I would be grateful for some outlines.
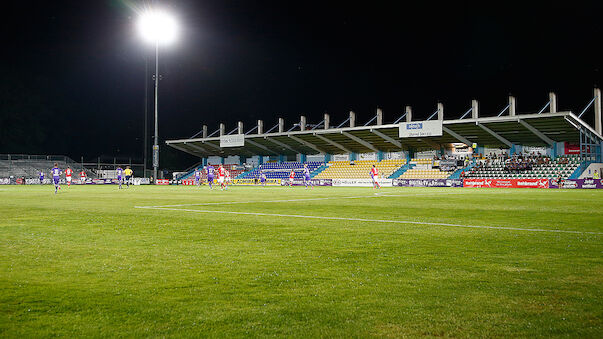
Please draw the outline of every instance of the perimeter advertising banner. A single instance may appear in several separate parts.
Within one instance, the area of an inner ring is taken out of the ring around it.
[[[333,180],[331,179],[311,179],[310,181],[312,184],[312,186],[333,186]],[[294,180],[293,182],[293,186],[304,186],[304,184],[303,180]],[[282,180],[281,183],[282,186],[288,186],[289,184],[289,180]]]
[[[332,179],[332,186],[344,186],[353,187],[351,186],[360,187],[373,187],[372,179]],[[393,187],[392,179],[378,179],[377,182],[383,187]]]
[[[393,179],[393,186],[402,187],[463,187],[463,179]]]
[[[549,179],[463,179],[463,187],[474,187],[481,188],[479,187],[494,188],[549,188]]]
[[[603,189],[603,180],[599,179],[567,179],[562,181],[560,188],[557,180],[550,180],[549,188],[577,189]]]
[[[399,127],[399,138],[418,137],[439,136],[443,136],[442,127],[442,121],[438,120],[432,121],[425,121],[409,122],[401,123]]]
[[[239,147],[244,146],[244,134],[235,134],[233,135],[228,135],[220,136],[220,147]]]

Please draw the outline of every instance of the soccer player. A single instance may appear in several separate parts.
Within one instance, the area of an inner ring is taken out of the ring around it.
[[[226,189],[227,189],[231,182],[231,178],[230,173],[228,170],[225,170],[225,183]]]
[[[202,172],[198,169],[200,168],[196,168],[194,173],[195,177],[195,185],[199,186],[200,185],[201,173]]]
[[[122,189],[122,182],[123,168],[122,170],[121,166],[118,166],[116,170],[116,173],[119,186],[119,189]]]
[[[124,171],[127,188],[129,188],[129,186],[133,172],[130,166],[126,166],[126,169]]]
[[[309,169],[307,165],[308,164],[304,164],[303,176],[304,180],[305,189],[307,189],[309,185],[313,190],[313,186],[311,182],[311,178]]]
[[[260,176],[260,181],[262,186],[265,187],[266,183],[266,174],[262,172]]]
[[[65,172],[65,175],[68,187],[70,187],[70,186],[72,179],[73,170],[68,166]]]
[[[206,168],[208,180],[209,187],[213,190],[214,173],[215,171],[213,166],[210,165],[212,164],[208,164]]]
[[[80,173],[80,178],[81,184],[85,184],[86,180],[86,173],[84,169],[82,169],[82,171]]]
[[[222,164],[220,164],[218,170],[218,183],[220,184],[221,190],[224,190],[225,186],[225,170]]]
[[[292,187],[293,185],[294,180],[295,176],[295,172],[294,169],[292,169],[289,176],[289,186]]]
[[[58,163],[54,163],[54,167],[52,168],[51,173],[53,177],[53,182],[55,186],[55,194],[57,194],[57,192],[60,188],[60,177],[61,171],[58,167]]]
[[[378,170],[375,166],[373,163],[370,173],[372,179],[373,185],[373,189],[378,188],[376,189],[380,189],[381,187],[377,180],[378,180],[379,175],[378,174]]]
[[[43,171],[40,171],[39,176],[41,186],[42,185],[44,180],[44,176],[45,176]]]

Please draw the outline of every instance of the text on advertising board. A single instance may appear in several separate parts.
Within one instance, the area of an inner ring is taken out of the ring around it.
[[[399,129],[399,138],[414,137],[440,136],[442,136],[442,121],[435,120],[433,121],[409,122],[405,123],[401,123]]]

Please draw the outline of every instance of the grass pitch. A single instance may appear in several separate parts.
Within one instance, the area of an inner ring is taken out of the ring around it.
[[[55,195],[51,186],[0,187],[0,337],[121,337],[125,336],[198,337],[412,337],[421,336],[470,337],[603,337],[603,191],[588,190],[389,188],[376,192],[368,188],[329,188],[233,187],[228,191],[210,190],[206,187],[135,187],[120,191],[114,186],[74,186]],[[135,206],[164,206],[150,209]]]

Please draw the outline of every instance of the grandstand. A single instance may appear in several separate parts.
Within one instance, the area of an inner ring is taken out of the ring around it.
[[[313,178],[320,179],[330,179],[361,178],[365,178],[369,176],[370,170],[374,164],[379,171],[380,177],[386,178],[390,177],[393,173],[406,163],[406,159],[389,159],[387,160],[378,161],[370,160],[360,160],[352,162],[348,161],[331,161],[326,164],[327,168],[313,177]]]
[[[479,101],[473,100],[468,112],[445,119],[444,105],[438,102],[436,111],[423,121],[414,121],[412,109],[407,105],[404,114],[394,119],[392,123],[385,123],[383,111],[377,108],[376,114],[363,125],[357,124],[356,112],[349,112],[349,117],[335,127],[331,123],[330,114],[324,114],[324,119],[316,124],[308,124],[304,115],[287,130],[284,119],[279,118],[278,123],[266,131],[261,120],[245,133],[242,121],[228,134],[224,124],[210,134],[206,125],[190,138],[165,141],[168,146],[199,157],[204,165],[210,157],[223,163],[225,158],[240,164],[254,164],[254,169],[241,175],[242,178],[253,178],[262,167],[270,178],[285,178],[291,168],[300,169],[305,162],[313,168],[312,177],[316,179],[349,179],[368,178],[370,166],[376,163],[382,178],[399,179],[460,179],[461,172],[467,178],[556,178],[560,175],[564,178],[577,178],[589,165],[602,163],[603,147],[600,90],[595,88],[593,100],[578,114],[568,111],[558,111],[556,93],[549,93],[549,100],[540,111],[523,114],[517,113],[515,97],[509,96],[509,103],[501,112],[491,112],[489,116],[480,116]],[[508,159],[522,159],[527,154],[533,154],[535,149],[541,157],[526,164]],[[590,107],[594,107],[594,127],[581,118]],[[488,158],[491,150],[504,157],[500,159]],[[285,162],[292,157],[296,157],[296,162]],[[278,164],[265,164],[277,160]],[[441,167],[439,162],[445,160]]]
[[[546,156],[540,156],[531,158],[527,157],[523,159],[521,163],[525,164],[524,168],[519,168],[516,166],[508,166],[512,163],[517,164],[513,159],[493,159],[481,160],[473,169],[464,175],[469,178],[481,178],[504,179],[512,178],[525,179],[532,179],[547,178],[552,179],[560,177],[564,179],[570,178],[579,167],[580,163],[580,158],[576,155],[562,156],[552,159]]]
[[[268,163],[265,163],[257,167],[250,171],[244,173],[238,178],[245,179],[253,179],[259,177],[261,172],[265,173],[268,179],[284,179],[288,178],[292,169],[295,171],[295,179],[302,179],[303,173],[304,163],[300,162],[283,162],[279,163],[273,162]],[[315,171],[325,164],[322,162],[306,162],[311,173]]]

